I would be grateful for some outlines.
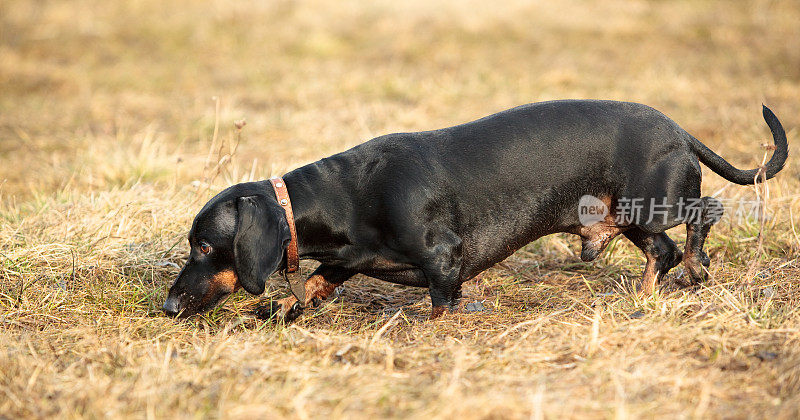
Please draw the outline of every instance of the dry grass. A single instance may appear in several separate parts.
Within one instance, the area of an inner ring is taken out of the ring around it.
[[[522,103],[571,96],[641,101],[659,108],[740,167],[757,166],[768,131],[759,114],[760,101],[769,104],[786,125],[790,144],[800,145],[800,8],[795,1],[545,2],[410,1],[210,2],[135,0],[122,2],[5,0],[0,9],[0,418],[37,417],[462,417],[466,418],[579,417],[797,417],[800,413],[800,243],[790,216],[800,225],[800,184],[797,153],[791,154],[786,169],[771,183],[763,255],[754,255],[759,220],[731,218],[714,229],[709,241],[713,280],[697,290],[667,290],[641,301],[623,291],[621,284],[638,276],[644,258],[626,241],[616,241],[595,264],[578,263],[576,239],[558,235],[535,242],[467,286],[468,301],[482,301],[487,311],[425,322],[429,304],[426,292],[360,277],[348,283],[339,297],[290,326],[258,322],[248,313],[257,300],[239,293],[207,316],[180,323],[161,317],[158,309],[187,249],[183,237],[203,201],[230,183],[277,174],[387,132],[444,127]],[[725,198],[753,200],[754,190],[730,185],[709,171],[703,190]],[[233,159],[216,165],[237,139],[233,121],[244,117],[248,121]],[[276,278],[268,297],[287,293]],[[220,129],[212,148],[216,118]]]

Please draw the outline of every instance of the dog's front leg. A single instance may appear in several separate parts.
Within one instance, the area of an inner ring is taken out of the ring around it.
[[[336,267],[321,265],[306,279],[304,287],[305,291],[305,301],[301,303],[295,296],[290,296],[270,303],[270,305],[264,305],[257,308],[255,312],[258,317],[262,319],[282,319],[286,322],[290,322],[300,316],[305,308],[311,306],[313,307],[318,306],[321,301],[329,297],[339,285],[340,285],[355,274],[350,271]]]
[[[429,292],[432,304],[430,319],[436,319],[448,311],[454,310],[461,296],[461,287],[460,274],[462,263],[462,240],[452,232],[448,231],[438,237],[435,246],[431,247],[429,259],[423,270],[429,284]]]

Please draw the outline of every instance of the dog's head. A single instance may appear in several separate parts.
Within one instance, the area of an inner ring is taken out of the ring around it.
[[[277,202],[269,181],[235,184],[209,201],[196,216],[188,236],[190,251],[188,259],[172,285],[162,309],[167,315],[184,317],[208,310],[240,287],[253,294],[260,294],[264,291],[266,279],[284,264],[285,251],[291,239],[285,211]]]

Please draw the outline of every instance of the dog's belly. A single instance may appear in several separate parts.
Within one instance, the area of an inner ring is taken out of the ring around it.
[[[467,281],[481,272],[502,261],[524,246],[542,237],[559,232],[572,232],[574,226],[579,225],[578,216],[578,198],[568,192],[554,187],[551,191],[535,193],[527,191],[516,199],[482,214],[473,211],[470,225],[466,228],[456,229],[463,241],[461,282]]]
[[[428,287],[428,282],[422,270],[412,264],[398,261],[396,257],[389,254],[379,253],[381,254],[374,254],[369,258],[363,259],[360,266],[352,267],[353,270],[364,275],[388,282],[411,286],[424,287]]]
[[[500,244],[494,243],[482,249],[476,246],[472,243],[467,243],[462,262],[462,267],[460,279],[462,283],[471,279],[482,272],[501,262],[511,255],[519,249],[541,237],[555,232],[529,235],[521,235],[517,237]]]
[[[383,271],[365,270],[361,271],[361,274],[381,280],[397,284],[419,287],[428,287],[428,282],[421,269],[406,269],[408,270],[396,271]]]

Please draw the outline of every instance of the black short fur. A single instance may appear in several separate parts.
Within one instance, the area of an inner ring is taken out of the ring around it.
[[[610,198],[612,206],[623,196],[676,204],[680,199],[700,198],[700,161],[732,183],[752,184],[757,170],[737,170],[660,112],[642,104],[594,100],[565,100],[530,104],[507,110],[469,123],[433,131],[385,135],[285,174],[284,178],[294,207],[301,258],[318,260],[324,266],[402,284],[429,287],[433,306],[450,306],[459,294],[460,284],[497,263],[521,247],[542,236],[558,232],[579,233],[578,202],[583,194]],[[189,296],[202,292],[205,277],[221,267],[232,267],[248,292],[261,293],[266,278],[276,270],[284,253],[285,241],[264,236],[247,257],[260,259],[244,263],[234,250],[235,237],[240,236],[243,197],[261,207],[279,211],[260,211],[260,223],[277,233],[286,222],[268,181],[236,184],[217,195],[199,212],[190,233],[192,255],[173,286],[165,308],[171,315],[182,310],[187,314],[208,308],[188,305]],[[636,237],[646,253],[654,240],[671,253],[656,267],[673,267],[681,253],[671,252],[675,245],[661,232],[683,222],[673,210],[668,217],[626,226],[621,230],[636,229]],[[762,109],[777,147],[765,170],[769,179],[783,167],[788,151],[785,134],[778,120],[766,106]],[[200,255],[197,245],[204,240],[214,249],[207,255]],[[645,208],[640,220],[650,220]]]

